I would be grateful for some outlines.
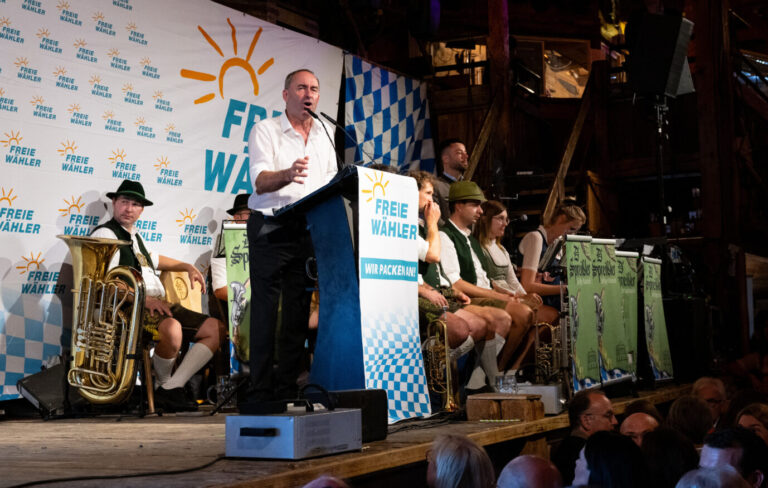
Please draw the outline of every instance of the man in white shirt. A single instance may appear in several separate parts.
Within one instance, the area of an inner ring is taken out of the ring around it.
[[[251,295],[250,365],[251,386],[245,401],[254,404],[278,399],[295,398],[297,391],[296,381],[304,366],[304,345],[307,334],[310,294],[306,291],[314,286],[305,272],[305,262],[313,253],[312,243],[303,217],[277,220],[273,218],[273,210],[295,202],[329,182],[338,171],[335,152],[320,120],[314,119],[307,110],[316,111],[319,98],[319,82],[315,75],[306,68],[287,74],[282,95],[286,105],[284,113],[278,117],[261,121],[255,125],[249,136],[250,173],[255,191],[249,199],[249,207],[254,211],[247,222],[250,253]],[[282,294],[281,332],[277,342],[278,365],[276,375],[272,373],[278,303]]]
[[[95,229],[91,236],[131,241],[133,245],[121,247],[109,263],[109,270],[121,264],[140,271],[145,285],[144,328],[157,329],[159,339],[154,348],[153,363],[158,387],[155,394],[155,399],[159,406],[167,411],[196,410],[197,404],[186,397],[183,387],[193,374],[207,364],[219,346],[220,332],[224,325],[217,320],[175,304],[171,305],[164,301],[165,290],[157,275],[156,271],[187,271],[191,285],[199,283],[204,294],[205,288],[203,276],[194,266],[163,255],[157,255],[148,251],[135,225],[146,206],[151,206],[152,202],[145,198],[143,186],[138,182],[124,180],[116,191],[107,193],[113,204],[113,218]],[[175,372],[171,374],[183,339],[194,342]]]

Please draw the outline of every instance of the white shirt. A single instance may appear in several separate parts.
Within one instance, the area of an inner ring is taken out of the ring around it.
[[[460,266],[457,253],[453,241],[445,232],[440,231],[441,247],[441,264],[444,272],[451,284],[461,279],[460,270]],[[453,225],[465,236],[467,244],[470,248],[473,262],[477,278],[476,286],[487,289],[491,289],[491,284],[484,269],[483,268],[479,258],[471,248],[469,239],[470,231],[464,231],[460,229],[449,219],[446,225]]]
[[[497,280],[494,280],[498,285],[517,295],[525,295],[526,291],[520,283],[517,277],[508,252],[495,241],[492,241],[490,246],[486,248],[488,251],[491,259],[495,265],[501,267],[507,265],[507,276],[503,283]]]
[[[156,272],[150,266],[142,266],[141,271],[142,277],[144,281],[146,297],[165,298],[165,289]],[[91,237],[118,239],[113,231],[103,226],[92,233]],[[133,231],[123,228],[131,234],[132,247],[136,255],[142,254],[141,253],[136,236],[139,230],[134,227]],[[119,265],[120,252],[118,250],[110,261],[108,269],[113,269]],[[155,267],[158,262],[158,256],[147,249],[150,253],[150,257]]]
[[[529,232],[524,236],[519,245],[519,250],[523,255],[523,262],[521,268],[536,271],[538,271],[538,266],[541,256],[541,252],[543,245],[542,235],[539,231],[546,237],[547,233],[543,226],[539,226],[537,230]]]
[[[418,238],[418,259],[421,261],[425,261],[429,248],[429,243],[419,235]],[[446,280],[442,273],[441,274],[438,269],[439,285],[441,286],[448,287],[451,285]],[[422,274],[418,274],[418,284],[423,286],[424,282]],[[441,263],[434,263],[439,267]]]
[[[273,210],[295,202],[321,187],[331,180],[337,171],[337,161],[334,149],[319,120],[313,120],[311,129],[305,145],[302,135],[297,132],[290,123],[284,112],[279,117],[263,120],[254,126],[249,136],[248,145],[250,176],[256,191],[256,181],[261,171],[277,171],[290,168],[294,161],[309,155],[308,167],[308,175],[302,184],[293,182],[275,191],[261,194],[254,191],[248,202],[250,208],[261,212],[266,215],[273,215]]]

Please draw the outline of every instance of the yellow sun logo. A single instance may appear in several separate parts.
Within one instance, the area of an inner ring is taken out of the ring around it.
[[[68,10],[70,9],[70,5],[69,2],[62,0],[58,2],[57,7],[60,10]]]
[[[119,56],[120,53],[118,49],[114,48],[112,48],[107,51],[107,55],[111,58],[118,56]]]
[[[58,149],[57,148],[57,152],[63,156],[67,154],[75,154],[77,147],[74,142],[67,139],[66,142],[60,142],[62,148]]]
[[[161,91],[155,91],[152,97],[154,100],[161,99],[163,98],[163,92]]]
[[[36,36],[39,38],[46,38],[50,37],[50,31],[46,28],[41,28],[37,30]]]
[[[381,190],[381,197],[383,198],[386,194],[386,188],[390,180],[384,181],[384,172],[379,172],[375,177],[375,179],[371,178],[369,174],[366,174],[366,177],[374,184],[370,190],[362,190],[362,193],[370,194],[370,196],[365,202],[369,202],[376,197],[377,188]]]
[[[133,91],[133,85],[130,83],[125,83],[122,88],[122,92],[125,93],[130,92],[128,91]]]
[[[250,63],[250,59],[261,34],[263,29],[261,27],[253,36],[246,58],[237,57],[238,51],[236,33],[236,29],[228,17],[227,21],[231,29],[231,35],[234,56],[226,60],[222,65],[219,72],[218,79],[219,93],[222,99],[224,98],[223,90],[224,86],[224,76],[229,69],[236,66],[245,70],[250,76],[254,92],[254,96],[258,96],[259,90],[259,84],[256,76],[263,74],[274,62],[274,58],[270,58],[262,64],[256,73]],[[217,79],[216,75],[187,69],[182,69],[180,73],[182,77],[205,82],[211,82]],[[202,26],[198,25],[198,29],[206,40],[217,53],[223,58],[225,57],[224,53],[214,39],[204,30]],[[212,91],[196,99],[193,103],[198,104],[205,103],[216,97]]]
[[[84,39],[80,38],[74,42],[73,47],[78,48],[82,48],[86,46],[88,44],[87,43]]]
[[[29,60],[25,57],[17,57],[14,63],[16,67],[27,66],[29,65]]]
[[[7,201],[9,207],[12,206],[12,202],[18,197],[14,195],[13,194],[13,188],[6,194],[5,190],[4,188],[0,188],[0,202],[5,201]]]
[[[43,97],[38,95],[38,96],[33,97],[33,98],[30,102],[31,105],[35,106],[44,104],[44,99]]]
[[[40,269],[40,265],[46,260],[44,259],[40,259],[41,253],[40,251],[36,257],[31,252],[29,259],[23,256],[22,255],[22,259],[25,265],[17,266],[16,267],[22,275],[29,271],[32,265],[35,265],[37,271]]]
[[[117,150],[112,151],[112,155],[109,159],[110,163],[114,164],[119,161],[120,162],[124,162],[126,157],[126,153],[125,150],[121,149],[117,149]]]
[[[105,20],[105,17],[103,13],[99,11],[98,11],[93,14],[92,19],[92,20],[96,22]]]
[[[153,166],[158,170],[162,168],[166,168],[169,166],[170,162],[167,158],[166,156],[162,156],[157,159],[157,163]]]
[[[134,31],[137,29],[137,25],[133,22],[129,22],[125,27],[127,31]]]
[[[82,197],[81,195],[76,201],[73,195],[70,202],[66,200],[68,199],[64,199],[65,205],[66,203],[66,208],[60,208],[61,216],[70,216],[75,210],[78,214],[86,204],[81,201]]]
[[[145,118],[140,116],[135,121],[134,125],[136,126],[145,125],[146,123],[146,122]]]
[[[140,65],[145,66],[149,65],[151,64],[151,60],[147,57],[145,57],[140,61]]]
[[[9,27],[12,25],[10,19],[6,17],[0,17],[0,27],[6,26],[4,27]]]
[[[108,110],[103,113],[102,118],[105,120],[113,119],[114,117],[114,112]]]
[[[169,123],[165,128],[165,132],[167,132],[174,131],[176,128],[174,124],[173,123]]]
[[[89,82],[92,85],[101,83],[101,77],[98,75],[94,75],[90,77]]]
[[[5,92],[5,90],[1,88],[0,89],[0,97],[4,96]]]
[[[67,109],[70,114],[72,114],[76,112],[79,112],[81,107],[80,106],[79,104],[75,103],[76,104],[71,104]]]
[[[65,75],[67,72],[66,68],[62,66],[57,66],[54,72],[53,73],[54,76],[58,76]]]
[[[10,133],[3,133],[7,139],[0,141],[4,147],[8,147],[12,145],[18,146],[24,138],[20,135],[20,131],[15,132],[11,131]]]
[[[184,212],[180,211],[178,212],[182,215],[182,219],[177,219],[176,222],[177,222],[179,227],[183,226],[186,221],[189,221],[189,223],[193,223],[193,222],[196,217],[195,213],[194,215],[193,213],[194,209],[185,209],[185,211]]]

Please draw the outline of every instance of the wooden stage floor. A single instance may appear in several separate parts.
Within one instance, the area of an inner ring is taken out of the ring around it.
[[[488,446],[511,440],[538,437],[568,428],[567,414],[562,414],[539,420],[521,423],[456,422],[425,428],[401,429],[400,424],[390,427],[391,432],[386,440],[365,444],[362,451],[302,461],[277,461],[222,459],[225,450],[224,415],[196,416],[166,415],[162,417],[132,418],[103,417],[90,419],[42,420],[0,420],[0,488],[54,479],[105,476],[117,478],[69,481],[41,485],[48,487],[76,486],[81,487],[201,487],[216,486],[239,487],[291,487],[300,486],[321,474],[331,474],[348,479],[424,462],[426,452],[435,436],[446,432],[466,434],[481,445]],[[690,390],[690,385],[664,387],[651,392],[641,392],[640,396],[658,404],[671,401]],[[619,415],[633,398],[613,399],[615,412]],[[184,473],[126,478],[122,476],[194,469]],[[212,463],[203,469],[193,468]]]

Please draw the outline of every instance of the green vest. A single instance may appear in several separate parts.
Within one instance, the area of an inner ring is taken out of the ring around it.
[[[487,265],[486,270],[489,280],[494,281],[502,281],[506,282],[509,265],[504,265],[498,266],[493,260],[488,249],[483,246],[483,252],[486,259],[485,264]]]
[[[129,266],[141,272],[141,265],[133,250],[132,244],[119,247],[119,266]],[[94,231],[103,227],[112,230],[119,240],[132,241],[131,234],[127,231],[113,218],[109,221],[95,228]],[[138,245],[141,252],[145,257],[150,267],[154,270],[155,268],[151,259],[150,254],[145,247],[142,239],[138,233],[136,235]]]
[[[418,266],[418,271],[422,276],[425,283],[435,288],[440,286],[438,263],[428,263],[424,261],[419,261]],[[419,233],[422,238],[426,240],[427,233],[425,227],[420,225],[419,228]]]
[[[455,227],[456,226],[449,222],[440,229],[443,232],[450,238],[454,245],[457,254],[460,267],[460,275],[463,280],[477,286],[477,275],[472,255],[473,251],[477,257],[483,269],[487,273],[488,267],[482,247],[474,236],[469,235],[469,245],[467,245],[467,239],[465,235]]]

